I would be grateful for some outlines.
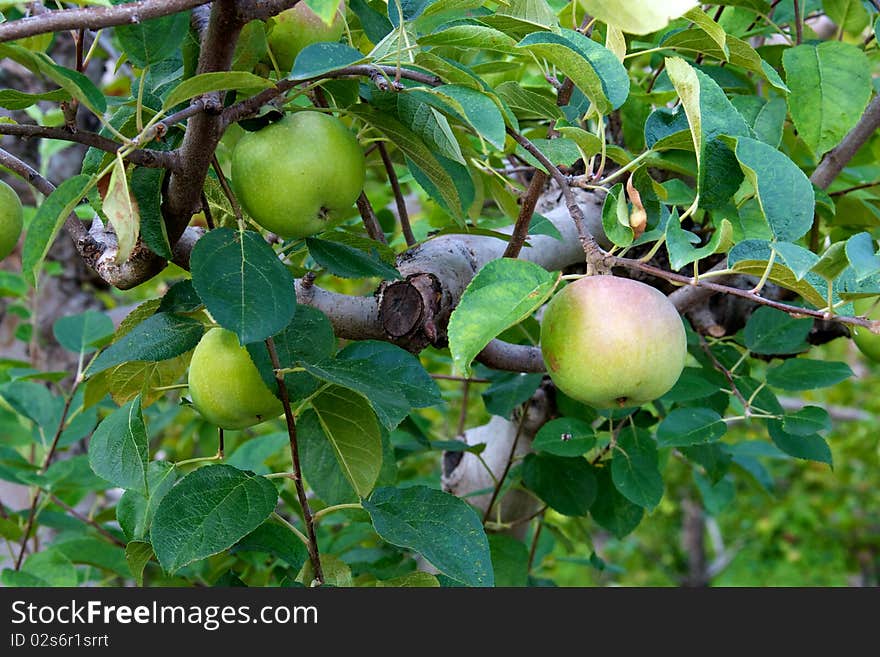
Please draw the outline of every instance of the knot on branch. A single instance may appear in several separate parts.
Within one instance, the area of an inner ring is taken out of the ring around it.
[[[442,284],[432,273],[417,273],[409,276],[403,281],[397,281],[383,284],[379,290],[379,318],[385,332],[397,344],[415,353],[420,351],[430,345],[443,346],[446,342],[446,326],[449,314],[441,309]]]

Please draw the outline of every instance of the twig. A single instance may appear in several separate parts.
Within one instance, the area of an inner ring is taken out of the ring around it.
[[[875,182],[865,183],[832,192],[829,195],[832,197],[836,197],[848,194],[852,192],[870,188],[880,186],[880,181]]]
[[[63,508],[72,516],[96,529],[99,533],[117,545],[124,548],[127,544],[108,531],[97,522],[89,517],[83,515],[67,504],[55,495],[50,493],[49,497],[54,503]]]
[[[239,203],[224,174],[215,153],[211,159],[211,165],[217,177],[222,190],[232,208],[235,217],[240,226],[243,224],[244,220],[243,214]]]
[[[356,204],[362,219],[365,228],[369,237],[374,240],[387,245],[387,240],[377,218],[374,210],[364,191],[362,191],[357,200]]]
[[[55,185],[40,174],[26,163],[0,148],[0,164],[17,174],[38,191],[45,196],[50,195],[55,189]],[[72,213],[65,221],[64,227],[74,240],[77,243],[88,238],[88,231],[76,215]]]
[[[288,391],[282,374],[280,374],[281,366],[273,338],[270,337],[265,341],[275,373],[275,377],[287,424],[292,458],[293,478],[309,539],[307,547],[314,574],[315,581],[319,584],[323,584],[324,578],[316,536],[314,519],[308,501],[302,479],[302,472],[300,462],[295,419],[292,412]]]
[[[464,433],[464,429],[468,413],[468,405],[470,385],[469,380],[465,379],[462,382],[462,396],[457,428],[456,436],[462,436]]]
[[[490,379],[481,378],[454,376],[456,375],[435,374],[431,374],[431,378],[435,379],[455,381],[465,381],[469,383],[491,383]]]
[[[796,45],[800,45],[802,43],[803,35],[803,29],[801,17],[800,6],[799,0],[793,0],[794,15],[793,19],[795,23],[796,35]]]
[[[808,317],[868,328],[873,331],[880,329],[880,320],[872,320],[865,318],[834,315],[826,311],[811,309],[787,304],[763,297],[748,290],[723,285],[702,279],[694,280],[693,278],[672,272],[635,260],[611,256],[612,266],[619,266],[631,269],[635,269],[669,281],[687,285],[701,287],[712,291],[744,298],[761,305],[765,305],[787,313],[792,316]]]
[[[512,442],[509,454],[507,458],[505,466],[500,477],[498,478],[485,512],[483,516],[483,524],[487,523],[494,505],[499,495],[507,475],[511,469],[515,452],[527,415],[527,410],[523,408],[514,439]]]
[[[745,398],[739,390],[737,386],[732,372],[723,365],[716,357],[703,336],[699,336],[701,347],[711,361],[716,370],[720,371],[724,375],[731,387],[733,393],[741,403],[743,407],[743,412],[747,417],[750,413],[750,403]]]
[[[383,142],[379,141],[377,147],[387,174],[389,182],[392,188],[394,195],[402,232],[408,248],[414,246],[417,242],[413,234],[406,204],[393,163]]]
[[[41,474],[45,472],[50,465],[57,449],[58,444],[60,437],[63,432],[69,410],[77,389],[81,380],[77,379],[68,395],[62,410],[61,416],[48,452],[44,458],[43,462],[40,469]],[[35,521],[37,508],[41,493],[41,489],[37,488],[34,494],[30,508],[28,517],[22,539],[19,553],[15,563],[15,571],[20,570],[29,537]]]
[[[546,507],[544,507],[539,516],[539,520],[535,528],[530,548],[527,566],[527,573],[531,574],[533,567],[540,535],[544,525],[544,514],[546,511]]]
[[[377,70],[386,75],[393,75],[398,69],[392,66],[381,66],[361,64],[341,68],[312,78],[301,80],[282,80],[274,87],[265,90],[249,98],[229,106],[223,111],[222,118],[224,127],[249,116],[255,113],[260,107],[297,86],[323,79],[331,79],[358,76],[364,76],[368,77]],[[433,75],[409,69],[400,69],[400,77],[432,86],[442,85],[442,80]]]
[[[64,127],[52,127],[37,125],[0,123],[0,135],[7,135],[28,138],[35,137],[73,142],[81,144],[114,154],[121,148],[122,144],[98,134],[78,129],[74,132]],[[172,168],[176,158],[169,152],[137,149],[132,151],[126,156],[127,160],[137,165],[152,168]]]

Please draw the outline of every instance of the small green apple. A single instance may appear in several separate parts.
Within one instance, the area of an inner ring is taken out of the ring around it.
[[[21,234],[23,223],[23,214],[21,202],[15,191],[5,182],[0,181],[0,260],[4,259],[13,251]]]
[[[852,332],[854,342],[862,353],[873,361],[880,362],[880,334],[876,334],[864,327],[853,327]],[[880,297],[868,297],[858,299],[854,301],[854,306],[855,310],[858,315],[863,315],[873,320],[880,320]]]
[[[684,367],[686,355],[686,335],[679,312],[659,290],[634,280],[612,276],[589,276],[568,285],[550,301],[543,316],[541,328],[541,348],[550,377],[558,389],[573,399],[597,408],[614,408],[639,405],[662,396],[676,383]]]
[[[206,420],[224,429],[242,429],[276,417],[284,411],[282,405],[265,384],[245,347],[241,346],[235,333],[221,328],[211,328],[202,338],[194,350],[189,369],[188,382],[189,392],[194,406]]]
[[[333,227],[343,220],[363,189],[365,177],[365,159],[357,139],[339,119],[325,113],[300,110],[258,131],[245,134],[237,142],[232,155],[231,171],[233,187],[238,199],[253,219],[263,227],[285,238],[301,238],[321,232]]]
[[[293,7],[282,12],[275,17],[268,35],[269,46],[281,71],[290,72],[297,56],[306,46],[319,42],[338,42],[344,30],[344,19],[341,11],[337,11],[330,26],[302,1]]]

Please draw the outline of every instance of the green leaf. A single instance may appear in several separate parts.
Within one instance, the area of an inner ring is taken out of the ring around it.
[[[822,307],[826,305],[827,284],[815,273],[809,272],[802,274],[800,278],[786,266],[781,263],[781,259],[777,258],[772,267],[768,280],[785,288],[795,291],[810,303],[817,307]],[[728,266],[738,272],[760,277],[765,273],[772,250],[772,246],[778,247],[782,242],[773,245],[765,240],[749,239],[736,244],[728,254]],[[813,254],[811,261],[816,262],[819,258]]]
[[[618,183],[608,191],[603,202],[602,215],[603,228],[606,236],[614,245],[625,247],[630,245],[633,241],[634,233],[629,221],[629,209],[622,183]]]
[[[693,23],[715,42],[725,55],[729,56],[729,49],[726,42],[726,33],[722,27],[699,7],[693,7],[684,14],[684,18],[686,18]]]
[[[574,30],[562,29],[559,33],[547,32],[533,32],[520,41],[516,47],[524,49],[538,57],[543,57],[569,77],[596,107],[601,114],[607,114],[621,106],[628,96],[630,83],[626,70],[614,54],[608,49]]]
[[[696,407],[687,407],[673,409],[662,421],[657,428],[657,442],[660,447],[683,447],[702,444],[713,443],[722,437],[727,432],[727,426],[719,414],[710,408]]]
[[[403,489],[378,488],[369,499],[363,501],[364,508],[370,515],[374,528],[382,539],[394,545],[419,552],[436,568],[453,579],[470,586],[494,586],[494,579],[489,544],[479,516],[468,504],[453,495],[423,486],[414,486]]]
[[[880,257],[875,252],[876,245],[874,240],[868,232],[861,232],[851,237],[846,241],[845,250],[846,255],[849,262],[855,271],[857,282],[870,277],[880,272]]]
[[[88,354],[94,352],[98,346],[112,336],[115,329],[112,321],[109,316],[101,312],[90,310],[82,313],[60,317],[53,325],[53,334],[60,345],[66,349],[76,354]]]
[[[273,337],[280,364],[287,369],[302,363],[318,363],[326,361],[336,353],[337,341],[331,323],[325,314],[318,309],[298,304],[293,320],[284,330]],[[307,372],[290,372],[284,377],[291,399],[299,399],[307,397],[317,390],[319,382],[315,377]],[[266,384],[271,390],[275,390],[277,385],[268,351],[264,343],[254,343],[247,346],[250,355]]]
[[[852,376],[853,372],[847,364],[842,362],[813,360],[804,358],[793,358],[774,368],[767,370],[767,384],[784,390],[795,391],[813,390],[819,388],[832,386]]]
[[[44,53],[34,53],[19,45],[11,44],[0,44],[0,58],[10,58],[34,73],[44,76],[57,84],[91,111],[98,116],[103,115],[107,108],[106,99],[101,91],[82,73],[54,64],[50,58]]]
[[[786,433],[799,436],[803,436],[830,430],[832,425],[829,413],[823,408],[816,406],[807,405],[795,412],[784,416],[782,422],[782,428]]]
[[[40,586],[59,587],[76,587],[78,583],[77,571],[70,560],[60,551],[52,547],[43,551],[31,553],[24,562],[21,569],[23,573],[39,578],[43,582]]]
[[[624,537],[633,531],[640,523],[644,515],[643,507],[633,503],[618,491],[612,479],[610,468],[602,467],[594,469],[597,485],[597,496],[590,509],[590,514],[599,525],[609,531],[619,539]]]
[[[506,81],[496,87],[495,91],[501,99],[505,101],[521,120],[528,119],[547,119],[554,120],[563,119],[564,115],[553,99],[532,89],[527,89],[515,81]]]
[[[755,137],[773,147],[778,148],[782,140],[784,123],[787,115],[787,108],[785,100],[780,97],[774,97],[768,100],[757,96],[735,96],[730,100],[755,133]]]
[[[198,320],[170,313],[156,313],[143,321],[104,350],[92,363],[87,374],[92,376],[111,367],[130,361],[163,361],[178,356],[195,348],[204,333],[204,327]]]
[[[162,297],[158,310],[159,313],[192,313],[203,307],[203,303],[196,293],[191,279],[185,279],[173,284]]]
[[[455,109],[459,118],[473,127],[476,133],[498,149],[503,149],[506,138],[505,122],[500,110],[494,101],[484,93],[468,87],[449,84],[433,88],[430,93],[438,96]]]
[[[762,142],[746,137],[724,138],[726,142],[735,146],[735,154],[746,177],[754,188],[761,209],[776,239],[783,241],[795,241],[808,232],[813,222],[815,199],[812,185],[801,169],[784,154]]]
[[[247,92],[257,92],[273,86],[271,81],[245,71],[224,71],[204,73],[187,79],[177,85],[168,95],[163,104],[163,110],[167,110],[182,102],[207,93],[223,90],[239,90]]]
[[[443,403],[437,386],[415,356],[397,346],[377,341],[357,341],[340,351],[335,360],[325,360],[318,363],[303,362],[303,366],[313,375],[323,380],[357,391],[369,400],[381,422],[390,430],[394,429],[409,413],[412,408],[428,407]]]
[[[543,378],[543,374],[529,374],[517,372],[506,372],[491,376],[492,384],[482,392],[481,396],[487,409],[491,414],[503,417],[509,417],[516,407],[530,399],[537,389]]]
[[[148,438],[141,409],[140,397],[135,399],[119,408],[102,421],[91,437],[88,449],[89,463],[95,474],[122,488],[147,494]]]
[[[148,562],[155,557],[152,546],[149,542],[139,541],[131,541],[126,545],[125,552],[125,558],[131,573],[135,580],[137,586],[143,586],[143,572]]]
[[[297,430],[301,464],[303,475],[310,488],[319,499],[328,505],[357,502],[358,497],[342,467],[331,442],[325,433],[314,411],[310,410],[301,415],[297,421]]]
[[[305,80],[325,75],[325,74],[348,66],[366,61],[365,56],[359,51],[345,44],[328,42],[320,42],[307,45],[297,56],[289,76],[290,80]]]
[[[69,559],[73,564],[86,564],[123,577],[128,577],[129,571],[125,559],[125,554],[124,550],[102,538],[85,536],[60,538],[53,544],[52,549],[57,550]]]
[[[161,565],[169,574],[193,562],[218,553],[232,546],[263,523],[274,510],[278,495],[276,488],[270,481],[227,465],[213,465],[202,467],[189,474],[165,495],[155,512],[151,529],[151,542]]]
[[[790,91],[778,74],[757,52],[749,43],[730,34],[726,36],[727,53],[720,48],[711,37],[701,30],[682,30],[674,33],[662,41],[661,47],[671,49],[692,56],[700,54],[722,61],[756,74],[768,81],[778,91],[785,93]]]
[[[860,34],[869,24],[870,17],[865,5],[859,0],[823,0],[822,6],[828,17],[838,26],[848,33],[856,35]]]
[[[510,36],[499,30],[484,25],[458,24],[419,37],[419,44],[425,46],[445,46],[466,49],[478,49],[482,51],[500,52],[506,54],[515,54],[516,41]]]
[[[529,552],[526,546],[520,541],[510,536],[503,534],[491,533],[488,537],[496,587],[524,587],[528,585],[528,574]]]
[[[732,502],[735,495],[735,488],[732,482],[726,477],[714,482],[699,472],[695,470],[692,473],[695,483],[703,501],[703,505],[708,513],[713,516],[717,515]]]
[[[70,99],[70,95],[65,89],[56,89],[48,92],[42,93],[31,94],[12,89],[4,89],[0,91],[0,107],[13,111],[22,110],[34,105],[41,101],[59,102]]]
[[[230,551],[234,553],[241,552],[260,552],[269,554],[286,562],[289,567],[297,571],[301,568],[308,558],[308,552],[302,542],[294,537],[289,529],[270,519],[265,522],[235,544]]]
[[[772,248],[780,259],[791,271],[797,280],[799,281],[805,278],[819,260],[818,256],[814,253],[803,247],[789,242],[776,242],[772,244]]]
[[[378,477],[382,463],[382,447],[379,427],[374,414],[366,400],[359,393],[337,386],[331,386],[322,392],[312,400],[311,404],[327,439],[333,447],[338,461],[346,477],[350,482],[359,496],[364,497],[370,493]]]
[[[530,141],[550,163],[556,166],[569,167],[582,157],[577,141],[563,137],[553,139],[535,138]],[[516,154],[530,165],[549,173],[547,167],[521,145],[517,145]]]
[[[681,16],[697,4],[694,0],[628,0],[624,3],[614,0],[579,0],[579,4],[589,15],[602,22],[616,27],[624,32],[641,35],[651,33],[666,27],[670,21]]]
[[[835,242],[827,248],[810,271],[818,275],[827,281],[832,281],[843,273],[845,269],[849,266],[846,255],[846,242]]]
[[[717,139],[723,135],[744,137],[750,134],[748,125],[715,81],[701,71],[693,68],[680,58],[667,58],[666,63],[668,75],[681,99],[689,124],[697,155],[698,171],[698,190],[701,206],[707,208],[721,207],[735,192],[742,181],[729,147]]]
[[[831,451],[826,440],[817,434],[797,435],[788,433],[784,430],[781,421],[769,421],[768,426],[768,432],[774,444],[785,453],[796,458],[821,462],[833,467],[833,460]]]
[[[723,443],[710,443],[712,444],[697,445],[681,448],[682,454],[689,460],[701,466],[709,480],[714,483],[721,479],[729,471],[732,458],[728,446]]]
[[[305,239],[310,254],[317,264],[338,277],[349,278],[379,277],[385,280],[398,280],[403,278],[398,271],[384,262],[375,249],[371,254],[362,250],[342,243],[311,237]]]
[[[809,318],[795,318],[784,312],[766,306],[762,306],[755,310],[749,318],[744,331],[745,344],[752,353],[772,355],[797,353],[807,349],[806,339],[813,325],[813,320]]]
[[[551,274],[538,265],[527,261],[505,258],[491,261],[484,266],[470,282],[450,318],[448,330],[450,347],[455,365],[460,371],[469,372],[471,362],[488,343],[503,331],[528,317],[549,298],[558,280],[558,274]]]
[[[148,538],[153,517],[158,506],[177,480],[177,471],[172,464],[162,461],[151,461],[147,467],[147,495],[129,489],[124,493],[117,504],[116,515],[120,526],[128,538],[138,540]]]
[[[678,270],[696,261],[716,253],[723,244],[732,242],[732,224],[726,219],[722,219],[720,228],[714,231],[709,241],[704,246],[697,248],[691,245],[691,237],[697,237],[682,227],[675,209],[666,224],[666,244],[672,268]]]
[[[791,90],[788,100],[789,111],[799,135],[811,151],[818,157],[837,145],[860,118],[872,94],[870,65],[864,52],[854,45],[833,40],[817,44],[805,44],[783,50],[783,62],[787,83]]]
[[[400,25],[401,19],[405,22],[412,21],[419,17],[425,10],[429,6],[437,0],[394,0],[388,4],[388,17],[392,25],[396,27]]]
[[[63,181],[40,205],[36,214],[29,224],[22,251],[22,273],[32,286],[36,286],[42,264],[49,249],[65,221],[95,182],[95,178],[87,175],[78,175]]]
[[[595,446],[596,442],[595,431],[590,424],[580,419],[569,417],[560,417],[544,424],[536,435],[532,443],[532,450],[560,456],[569,457],[582,456]]]
[[[241,232],[226,228],[219,228],[209,232],[196,243],[191,255],[192,280],[196,290],[214,319],[222,326],[235,332],[243,345],[267,338],[281,331],[293,318],[296,308],[293,277],[259,233],[248,231]]]
[[[652,509],[658,505],[663,495],[664,485],[659,469],[657,446],[651,436],[646,431],[628,427],[619,434],[611,465],[612,479],[617,490],[630,501],[648,510]]]
[[[583,457],[565,457],[542,453],[526,455],[522,468],[523,483],[554,510],[566,516],[582,516],[587,514],[596,497],[597,491],[596,477],[590,464]]]
[[[462,165],[466,165],[466,161],[463,155],[459,144],[446,117],[439,111],[430,105],[429,101],[431,97],[428,92],[420,91],[416,91],[397,94],[397,113],[400,120],[416,134],[436,154],[454,161]]]
[[[153,252],[168,260],[172,260],[172,253],[161,208],[162,199],[161,192],[165,170],[141,167],[136,167],[132,172],[129,187],[137,203],[140,217],[140,234],[143,241]]]
[[[189,28],[190,11],[184,11],[145,21],[140,21],[127,25],[121,25],[114,28],[114,33],[128,58],[134,65],[141,68],[158,63],[170,56],[180,49]]]
[[[438,197],[452,213],[463,213],[463,203],[453,178],[443,165],[419,137],[410,129],[395,119],[372,109],[357,106],[348,109],[351,113],[376,129],[405,154],[408,160],[415,164],[434,187],[434,190],[426,190]]]

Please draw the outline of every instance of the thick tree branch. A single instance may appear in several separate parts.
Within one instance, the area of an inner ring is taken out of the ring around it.
[[[178,151],[180,166],[170,179],[163,209],[163,213],[170,243],[175,244],[199,207],[204,181],[214,153],[225,128],[219,109],[219,101],[214,110],[196,114],[190,120],[182,143]],[[196,74],[229,70],[236,43],[243,24],[234,0],[216,0],[212,5],[209,23],[202,42]]]
[[[145,20],[169,15],[190,9],[197,6],[207,4],[211,0],[142,0],[134,3],[104,7],[100,6],[44,12],[36,15],[0,24],[0,42],[10,41],[36,35],[67,30],[88,29],[94,30],[106,27],[138,23]]]

